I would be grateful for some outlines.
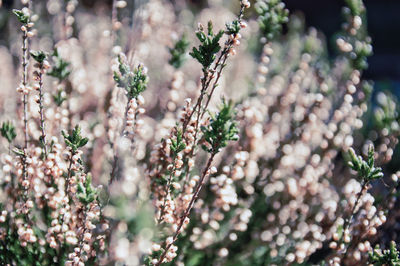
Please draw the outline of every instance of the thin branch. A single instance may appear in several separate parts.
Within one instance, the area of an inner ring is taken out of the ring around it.
[[[165,257],[168,251],[176,240],[181,231],[181,230],[186,219],[189,215],[191,210],[192,209],[196,199],[197,199],[199,193],[200,193],[201,189],[205,182],[205,177],[206,177],[216,154],[216,152],[213,152],[208,160],[206,166],[203,171],[202,175],[198,183],[194,193],[190,202],[188,206],[180,220],[179,224],[173,236],[173,240],[172,243],[166,245],[166,246],[163,253],[162,253],[158,262],[156,265],[161,265],[161,264]]]
[[[41,143],[43,146],[43,150],[45,158],[47,158],[47,146],[45,128],[44,114],[43,97],[43,75],[41,71],[39,71],[39,77],[38,75],[39,81],[39,109],[40,119],[41,139]]]

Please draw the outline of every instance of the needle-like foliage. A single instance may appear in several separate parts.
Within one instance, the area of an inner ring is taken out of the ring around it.
[[[238,140],[238,131],[236,122],[234,121],[235,115],[232,102],[226,102],[224,99],[222,106],[220,110],[217,114],[210,114],[211,118],[208,126],[203,126],[201,129],[204,135],[205,144],[202,145],[203,149],[211,153],[217,153],[221,148],[225,147],[228,143],[228,141],[234,141]]]
[[[71,134],[68,134],[64,131],[62,131],[62,134],[64,138],[66,145],[70,147],[71,148],[73,152],[75,152],[80,148],[86,145],[87,144],[89,139],[85,137],[85,138],[81,136],[81,129],[77,124],[73,130],[72,130]]]
[[[350,160],[348,163],[349,166],[358,173],[359,177],[366,182],[368,182],[383,177],[382,169],[379,167],[375,167],[374,162],[375,162],[374,157],[374,146],[371,144],[368,149],[368,154],[366,162],[361,156],[357,156],[354,150],[355,149],[350,148],[349,151]]]
[[[200,23],[196,36],[199,40],[201,44],[200,44],[199,48],[194,47],[190,55],[194,58],[203,66],[203,70],[208,69],[214,61],[216,57],[216,54],[220,51],[221,47],[219,42],[225,31],[221,30],[216,34],[214,34],[212,22],[209,20],[206,34],[203,27]]]
[[[114,79],[118,87],[124,88],[126,92],[129,99],[138,98],[139,94],[146,90],[147,86],[148,78],[144,66],[140,65],[132,71],[128,64],[124,63],[121,56],[118,56],[119,68],[119,73],[114,72]]]
[[[10,143],[15,139],[16,135],[15,128],[13,124],[9,121],[5,122],[3,122],[0,131],[1,131],[1,135],[5,138],[6,138],[9,143]]]

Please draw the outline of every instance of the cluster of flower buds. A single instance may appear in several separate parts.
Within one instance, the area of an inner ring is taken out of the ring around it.
[[[28,243],[35,243],[37,240],[37,238],[34,233],[33,229],[28,226],[21,221],[23,220],[18,220],[17,219],[16,224],[18,228],[17,232],[20,240],[21,242],[21,246],[27,246]]]
[[[46,60],[45,60],[41,63],[35,63],[34,67],[38,68],[38,70],[35,70],[33,73],[33,78],[35,81],[39,81],[41,79],[41,75],[46,73],[46,70],[50,68],[50,65],[48,61]],[[37,84],[35,84],[34,87],[35,90],[39,90],[39,85]]]
[[[35,30],[31,28],[35,25],[34,24],[33,22],[30,22],[26,24],[21,26],[21,31],[25,33],[28,38],[31,38],[35,36]],[[24,11],[25,10],[27,9],[23,9],[23,13]]]
[[[233,56],[234,55],[236,55],[236,51],[234,47],[236,47],[240,45],[240,40],[242,37],[240,33],[235,33],[230,36],[230,41],[233,45],[234,46],[229,49],[229,54]]]
[[[22,84],[18,87],[17,87],[16,91],[19,93],[24,94],[22,95],[27,95],[32,91],[32,87],[27,85],[22,85]]]
[[[131,136],[138,132],[139,128],[144,122],[142,119],[138,119],[138,115],[140,114],[144,114],[145,113],[145,109],[138,106],[143,106],[145,103],[144,97],[140,95],[137,98],[133,98],[129,101],[128,106],[126,118],[126,125],[125,132],[127,132],[128,136]]]

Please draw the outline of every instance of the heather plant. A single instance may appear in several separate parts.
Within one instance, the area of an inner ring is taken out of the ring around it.
[[[372,51],[372,41],[367,32],[366,10],[362,0],[345,0],[342,27],[335,36],[336,52],[331,54],[321,33],[316,28],[307,28],[299,17],[293,15],[280,0],[256,0],[253,8],[248,0],[233,1],[226,6],[210,0],[206,8],[197,9],[184,1],[151,0],[146,2],[112,1],[112,5],[96,0],[92,9],[86,3],[73,0],[23,1],[14,4],[4,22],[10,34],[0,44],[0,59],[3,63],[0,73],[1,166],[0,175],[0,264],[11,265],[353,265],[398,265],[398,177],[396,150],[399,134],[399,108],[397,98],[388,92],[373,93],[373,82],[364,79],[363,74]]]

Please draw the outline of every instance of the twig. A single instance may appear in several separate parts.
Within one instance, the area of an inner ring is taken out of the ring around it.
[[[172,243],[166,245],[166,246],[163,253],[162,253],[158,262],[156,265],[161,265],[161,264],[165,257],[169,249],[176,240],[181,230],[186,219],[189,215],[191,210],[193,207],[194,203],[197,198],[200,191],[205,182],[205,178],[207,175],[210,168],[212,162],[217,152],[213,152],[208,160],[208,161],[200,179],[198,183],[192,198],[188,206],[180,220],[179,224],[173,236],[173,240]]]
[[[27,63],[28,55],[28,40],[27,31],[23,31],[23,41],[22,52],[23,50],[22,63],[23,73],[22,84],[24,88],[24,90],[26,90],[27,82],[27,75],[28,69],[27,71],[28,61]],[[25,153],[28,146],[28,137],[27,124],[28,120],[27,99],[28,95],[24,92],[23,99],[23,111],[24,131],[24,147]]]
[[[44,115],[43,96],[43,90],[42,92],[43,86],[43,75],[41,71],[39,73],[38,79],[39,77],[39,109],[40,119],[41,139],[41,144],[43,145],[43,149],[45,158],[47,158],[47,146],[46,139]]]
[[[357,198],[355,203],[351,211],[350,216],[345,222],[343,228],[343,237],[349,229],[351,225],[352,220],[355,214],[356,209],[364,192],[368,184],[368,182],[367,181],[363,179],[361,189],[359,193],[357,194]],[[344,258],[347,256],[348,248],[347,248],[344,254]]]

